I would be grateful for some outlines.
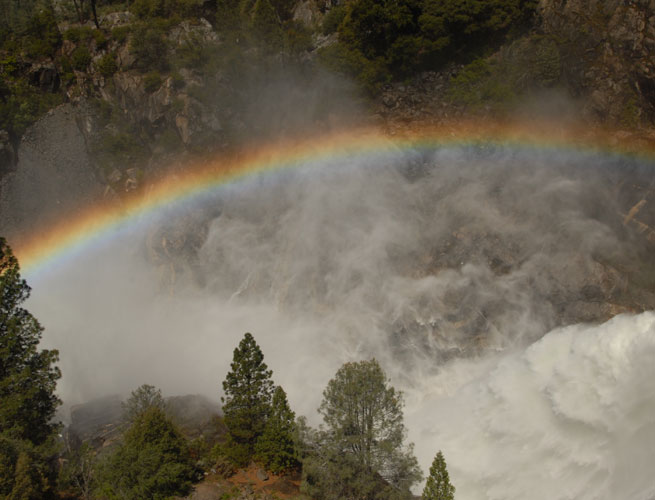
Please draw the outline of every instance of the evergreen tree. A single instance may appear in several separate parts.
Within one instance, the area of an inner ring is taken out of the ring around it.
[[[365,499],[373,498],[406,499],[413,497],[409,488],[422,477],[411,444],[408,448],[403,446],[406,431],[403,423],[402,394],[390,386],[382,369],[376,360],[344,364],[329,383],[323,394],[324,398],[319,410],[327,427],[326,431],[318,434],[314,453],[303,463],[304,489],[312,497],[318,499],[337,499],[342,498]]]
[[[190,490],[194,472],[192,460],[185,440],[175,426],[160,408],[153,406],[138,415],[131,427],[125,433],[123,443],[104,465],[100,473],[100,496],[113,500],[135,500],[146,499],[161,500],[177,495],[185,495]]]
[[[6,500],[39,500],[43,498],[44,492],[43,485],[44,481],[35,463],[27,453],[21,452],[18,457],[16,464],[14,486]]]
[[[264,362],[261,350],[250,333],[246,333],[239,345],[234,351],[231,367],[223,384],[225,396],[220,399],[223,403],[224,421],[227,428],[227,440],[224,450],[226,456],[237,466],[246,466],[253,457],[255,444],[263,431],[270,412],[273,383],[271,379],[272,373]]]
[[[60,402],[54,393],[61,372],[54,364],[58,359],[58,352],[54,350],[37,350],[43,329],[35,318],[21,306],[30,295],[30,288],[20,276],[18,262],[4,239],[0,237],[0,498],[8,497],[27,498],[31,495],[43,498],[54,475],[51,458],[54,454],[53,445],[59,425],[53,422],[55,411]],[[27,483],[33,483],[38,493],[28,493]],[[37,486],[33,478],[40,478]]]
[[[157,407],[163,410],[166,407],[160,390],[151,385],[144,384],[132,392],[129,399],[121,405],[123,409],[123,416],[126,421],[131,423],[143,412],[152,407]]]
[[[289,407],[285,391],[279,385],[274,392],[270,414],[263,432],[256,444],[255,450],[257,459],[261,461],[272,473],[279,473],[295,469],[299,466],[294,439],[295,425],[295,414]]]
[[[450,482],[445,460],[440,450],[435,457],[431,467],[429,476],[422,494],[422,500],[454,500],[455,487]]]

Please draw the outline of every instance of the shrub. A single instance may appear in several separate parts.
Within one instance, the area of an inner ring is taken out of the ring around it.
[[[131,26],[118,26],[120,27],[113,28],[111,32],[111,36],[120,44],[124,43],[127,39],[131,30]]]
[[[156,70],[145,75],[144,80],[144,87],[147,93],[152,93],[159,89],[162,83],[161,75]]]
[[[107,53],[101,57],[97,64],[98,70],[103,77],[109,78],[115,74],[118,69],[118,67],[114,53]]]
[[[322,30],[324,35],[329,35],[336,32],[346,16],[347,10],[345,5],[339,5],[330,9],[326,14],[323,20],[322,25]]]
[[[80,71],[85,71],[91,61],[91,55],[89,51],[86,46],[78,46],[73,52],[71,56],[71,63],[74,69]]]
[[[165,71],[169,68],[168,55],[168,44],[164,34],[164,30],[159,26],[153,23],[138,26],[134,31],[130,44],[130,48],[136,59],[135,67],[143,71],[154,70]]]

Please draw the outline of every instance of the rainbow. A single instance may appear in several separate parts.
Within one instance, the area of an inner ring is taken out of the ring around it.
[[[146,188],[111,203],[103,201],[87,207],[80,213],[61,218],[58,223],[33,232],[13,245],[24,274],[28,279],[35,279],[40,272],[49,269],[94,245],[99,245],[144,216],[188,200],[193,200],[216,191],[220,187],[261,174],[287,170],[327,160],[331,162],[376,154],[397,154],[403,151],[488,144],[511,148],[533,148],[550,150],[582,151],[596,154],[635,155],[651,160],[655,159],[655,149],[653,142],[617,140],[617,134],[609,131],[556,127],[549,124],[493,123],[461,122],[437,127],[421,127],[417,130],[399,135],[392,135],[372,129],[355,129],[260,146],[227,158],[218,158],[188,165],[180,171],[153,182]]]

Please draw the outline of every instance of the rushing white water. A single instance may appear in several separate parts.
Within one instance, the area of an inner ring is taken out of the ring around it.
[[[572,326],[552,331],[526,349],[477,361],[454,361],[439,374],[412,391],[408,413],[409,425],[423,463],[427,463],[435,447],[443,450],[459,498],[477,500],[569,500],[646,500],[655,498],[655,362],[655,312],[634,316],[618,316],[599,326]]]
[[[445,151],[409,158],[403,168],[378,157],[366,164],[297,172],[224,191],[210,209],[193,207],[185,214],[167,214],[141,234],[125,235],[41,277],[28,306],[46,327],[43,345],[61,349],[61,396],[71,404],[112,392],[124,393],[145,382],[161,387],[166,394],[201,393],[217,399],[235,347],[245,331],[253,332],[277,381],[287,390],[293,408],[316,425],[322,390],[343,361],[377,357],[395,385],[406,393],[406,425],[425,473],[438,449],[443,449],[460,500],[651,500],[655,495],[652,466],[655,454],[655,313],[617,317],[601,326],[552,327],[574,317],[606,317],[611,309],[598,296],[625,301],[623,281],[612,262],[629,269],[640,242],[623,228],[621,210],[611,188],[616,165],[598,159],[500,150],[481,151]],[[592,164],[598,178],[587,175]]]

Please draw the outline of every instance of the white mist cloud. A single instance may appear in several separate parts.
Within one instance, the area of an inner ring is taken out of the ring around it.
[[[615,460],[627,459],[631,447],[646,455],[630,432],[651,441],[649,391],[642,401],[629,385],[644,386],[651,372],[638,351],[650,352],[652,315],[619,319],[595,330],[578,327],[542,336],[556,325],[610,316],[606,300],[625,301],[614,264],[630,262],[639,246],[623,230],[611,174],[614,160],[578,155],[497,148],[469,148],[352,160],[256,178],[224,189],[212,200],[167,214],[39,278],[28,307],[45,325],[44,345],[61,349],[61,394],[71,404],[109,393],[125,393],[145,382],[161,387],[166,394],[201,393],[218,400],[234,348],[247,330],[253,333],[277,382],[285,387],[294,410],[315,422],[323,388],[343,361],[377,357],[396,386],[406,391],[408,426],[426,472],[437,449],[443,448],[460,494],[471,499],[524,498],[529,485],[550,479],[550,498],[617,498],[595,495],[604,470],[605,492],[626,484],[631,473]],[[632,347],[610,348],[608,339],[623,336],[633,334]],[[634,491],[646,491],[641,471],[636,469]],[[634,428],[621,430],[621,419],[635,417]],[[574,402],[588,404],[587,415],[575,411]],[[615,380],[604,370],[620,369]]]

